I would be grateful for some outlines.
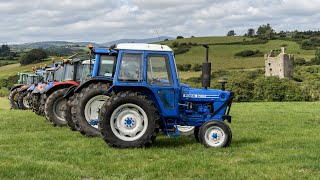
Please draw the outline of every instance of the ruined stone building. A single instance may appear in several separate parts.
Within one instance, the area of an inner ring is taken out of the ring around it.
[[[291,79],[293,78],[294,68],[294,56],[291,54],[287,54],[285,53],[285,49],[283,46],[281,49],[281,53],[277,56],[275,56],[275,54],[273,50],[268,54],[265,54],[265,76],[277,76],[280,78],[287,78]]]

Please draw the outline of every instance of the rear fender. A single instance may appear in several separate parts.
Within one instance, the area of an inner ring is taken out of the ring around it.
[[[113,83],[113,79],[107,78],[95,78],[91,79],[85,82],[78,87],[74,90],[74,93],[78,93],[79,92],[85,87],[89,86],[90,84],[102,82],[104,83],[108,83],[112,84]]]
[[[12,91],[16,89],[21,87],[22,86],[24,85],[13,85],[15,86],[11,87],[10,91]]]
[[[70,87],[69,88],[63,97],[66,99],[70,99],[68,98],[74,94],[74,90],[79,86],[74,85]]]
[[[70,83],[60,82],[58,83],[53,83],[55,84],[44,92],[47,96],[48,96],[53,93],[53,92],[58,90],[60,89],[69,88],[75,85],[73,84],[75,83]]]

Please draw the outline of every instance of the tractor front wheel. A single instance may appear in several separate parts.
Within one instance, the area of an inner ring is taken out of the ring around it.
[[[153,103],[148,97],[135,92],[122,92],[116,95],[114,95],[106,102],[104,104],[101,110],[99,126],[102,138],[112,147],[124,148],[128,148],[143,147],[151,145],[156,138],[157,134],[159,130],[160,119],[159,114],[156,108]]]
[[[19,94],[18,91],[17,87],[16,89],[15,89],[10,92],[9,99],[11,109],[19,109],[17,102],[17,98]]]
[[[25,110],[30,108],[29,101],[28,102],[29,95],[27,91],[22,91],[24,92],[20,92],[17,99],[19,101],[17,101],[19,108],[20,109]]]
[[[46,118],[55,126],[65,126],[67,123],[64,117],[64,111],[63,113],[62,108],[67,102],[67,100],[63,97],[65,93],[68,89],[66,88],[62,89],[60,89],[56,91],[49,95],[46,101],[44,110]]]
[[[201,126],[199,134],[200,142],[205,146],[209,148],[221,148],[229,146],[231,142],[232,138],[232,134],[230,129],[228,125],[218,120],[211,120],[209,121],[208,121]]]
[[[38,93],[36,94],[32,94],[32,104],[31,108],[32,106],[32,111],[36,113],[38,115],[40,115],[40,111],[39,106],[40,108],[40,101],[39,103],[40,99],[40,94]]]
[[[73,131],[74,131],[78,130],[73,122],[72,118],[71,109],[71,103],[73,102],[74,96],[70,96],[68,100],[67,99],[67,103],[62,107],[62,109],[64,112],[64,119],[66,120],[67,124],[68,127]]]
[[[82,89],[79,93],[75,94],[73,102],[69,104],[72,106],[71,110],[73,122],[76,128],[80,133],[89,137],[95,137],[100,135],[98,128],[98,120],[99,112],[104,102],[109,99],[109,96],[103,94],[108,90],[109,84],[105,84],[100,82],[98,83],[90,84],[89,86]]]

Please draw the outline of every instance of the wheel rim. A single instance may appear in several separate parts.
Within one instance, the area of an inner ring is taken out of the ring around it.
[[[27,95],[26,94],[23,98],[23,104],[28,110],[30,107],[28,99],[30,97]]]
[[[194,130],[195,127],[193,126],[185,126],[177,125],[178,130],[181,132],[186,133]]]
[[[53,113],[56,118],[61,121],[65,122],[67,120],[65,120],[63,111],[61,109],[62,106],[67,103],[67,100],[65,98],[61,97],[59,98],[54,102],[53,107]]]
[[[89,124],[93,127],[97,129],[98,129],[98,121],[99,111],[104,103],[105,101],[109,99],[109,97],[105,95],[99,95],[91,98],[86,104],[84,112],[85,113],[85,117]]]
[[[18,100],[19,93],[16,93],[13,97],[14,102],[15,101],[19,101]]]
[[[134,104],[128,103],[129,104],[124,104],[115,109],[112,114],[110,119],[110,123],[111,129],[115,136],[124,141],[134,141],[142,137],[145,133],[147,129],[148,125],[148,118],[144,110],[139,106]]]
[[[224,142],[226,138],[225,132],[219,127],[211,127],[207,129],[205,133],[205,140],[209,146],[210,145],[212,147],[217,147],[221,146]]]

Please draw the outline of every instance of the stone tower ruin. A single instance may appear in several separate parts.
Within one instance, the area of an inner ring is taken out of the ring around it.
[[[280,78],[287,78],[291,79],[293,78],[294,68],[294,55],[285,53],[285,49],[283,46],[281,49],[281,53],[277,56],[275,56],[275,54],[273,50],[268,54],[265,54],[264,59],[265,57],[265,76],[277,76]]]

